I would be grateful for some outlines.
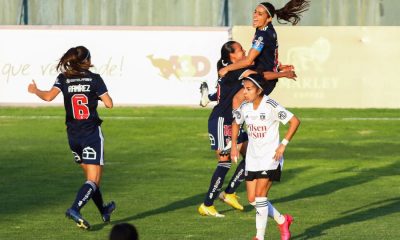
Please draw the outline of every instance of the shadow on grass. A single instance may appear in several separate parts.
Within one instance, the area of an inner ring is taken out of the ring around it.
[[[398,198],[393,198],[382,201],[375,202],[361,207],[356,208],[352,210],[345,212],[343,217],[331,220],[312,227],[306,229],[304,233],[292,237],[292,239],[296,239],[300,240],[318,238],[326,234],[325,231],[342,225],[351,224],[357,222],[361,222],[398,212],[400,204],[400,197]],[[365,210],[360,211],[358,210],[369,208]],[[381,206],[372,207],[376,205],[380,205]]]

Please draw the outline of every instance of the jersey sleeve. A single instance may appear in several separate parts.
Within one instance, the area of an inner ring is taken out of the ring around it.
[[[108,92],[108,90],[103,80],[100,75],[97,75],[96,82],[97,83],[96,86],[96,92],[97,96],[101,97],[104,94]]]
[[[267,102],[268,105],[269,103],[272,107],[273,117],[276,121],[280,121],[282,124],[286,125],[290,120],[293,116],[293,114],[278,103],[272,99],[268,99]]]
[[[241,107],[240,107],[232,112],[234,121],[238,124],[239,124],[239,125],[244,123],[244,122],[243,105],[242,103]]]
[[[56,79],[54,84],[53,87],[58,88],[61,92],[62,90],[62,86],[64,82],[64,80],[63,75],[59,74]]]
[[[267,40],[267,37],[262,33],[265,33],[261,31],[256,33],[254,39],[252,43],[252,48],[258,51],[259,52],[261,52],[263,49]]]

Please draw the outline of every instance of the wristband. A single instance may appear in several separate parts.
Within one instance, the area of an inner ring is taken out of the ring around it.
[[[285,146],[290,142],[288,140],[284,138],[281,142],[281,144],[285,145]]]

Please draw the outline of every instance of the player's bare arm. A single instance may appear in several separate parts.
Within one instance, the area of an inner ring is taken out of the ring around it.
[[[275,160],[277,161],[281,159],[288,143],[292,138],[296,132],[300,124],[300,120],[295,116],[293,116],[289,121],[289,127],[287,133],[286,133],[284,138],[282,141],[279,145],[275,152],[274,159]]]
[[[47,91],[45,91],[38,89],[34,80],[31,81],[33,82],[28,85],[28,92],[36,95],[43,100],[49,102],[53,100],[60,92],[60,91],[58,88],[54,87]]]
[[[239,61],[222,68],[218,71],[219,76],[221,77],[225,75],[230,71],[231,71],[247,67],[251,66],[260,53],[256,50],[252,48],[249,52],[247,56],[243,60],[239,60]]]

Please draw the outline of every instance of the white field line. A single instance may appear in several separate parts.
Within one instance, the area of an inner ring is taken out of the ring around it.
[[[322,118],[324,117],[316,118],[312,118],[306,117],[300,119],[303,121],[321,121],[325,120],[338,121],[400,121],[400,117],[354,117],[338,118],[332,117]],[[172,117],[152,116],[105,116],[100,118],[104,119],[117,120],[135,120],[156,119],[179,120],[186,120],[203,119],[207,120],[207,117],[201,117],[179,116]],[[64,119],[66,116],[48,116],[44,115],[38,116],[26,115],[20,116],[4,115],[0,115],[0,119],[22,119],[20,120],[29,119]]]

